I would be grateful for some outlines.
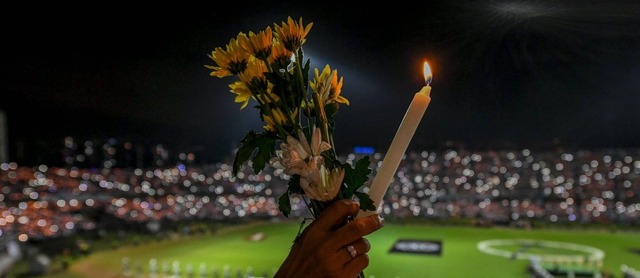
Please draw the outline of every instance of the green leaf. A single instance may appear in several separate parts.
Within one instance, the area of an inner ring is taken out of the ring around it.
[[[235,177],[240,168],[246,161],[250,159],[252,155],[255,148],[250,143],[256,135],[254,131],[249,131],[245,136],[240,142],[241,144],[235,155],[232,172]]]
[[[374,206],[373,201],[367,193],[361,192],[355,192],[354,194],[359,200],[360,205],[360,209],[364,211],[375,211],[376,207]]]
[[[337,103],[335,103],[331,102],[333,103],[328,103],[324,105],[326,115],[328,119],[330,118],[332,119],[337,112],[339,108],[339,104]]]
[[[305,86],[308,86],[309,78],[310,63],[310,59],[307,59],[307,60],[303,68],[302,67],[302,71],[304,78],[304,82]]]
[[[285,217],[288,217],[291,211],[291,207],[289,195],[288,191],[287,191],[279,197],[278,202],[279,206],[279,210],[282,212]]]
[[[252,158],[254,173],[257,174],[264,169],[265,166],[275,152],[275,140],[266,140],[257,147],[257,151],[256,155]]]
[[[237,152],[234,160],[232,173],[235,176],[243,164],[250,159],[253,161],[253,169],[256,174],[263,170],[266,164],[275,152],[275,146],[276,138],[267,133],[257,134],[253,131],[249,131],[241,141],[241,145]]]
[[[327,103],[329,104],[325,104],[324,108],[327,119],[327,123],[329,128],[329,133],[334,133],[335,126],[334,121],[334,117],[338,110],[339,106],[337,103]]]
[[[355,194],[358,189],[364,185],[364,183],[369,179],[368,175],[373,171],[369,167],[370,161],[368,156],[364,156],[356,162],[354,169],[347,163],[342,164],[345,170],[345,174],[344,183],[346,184],[346,188],[344,192],[344,198],[351,198],[352,195]]]
[[[291,176],[289,181],[288,184],[288,190],[292,193],[297,193],[302,194],[304,193],[300,185],[300,176],[296,174]]]

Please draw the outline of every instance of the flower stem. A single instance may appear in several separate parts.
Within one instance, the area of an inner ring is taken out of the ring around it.
[[[304,83],[304,80],[302,70],[302,60],[303,52],[301,47],[298,52],[298,54],[296,54],[296,61],[294,67],[296,68],[296,72],[298,76],[298,84],[300,91],[300,92],[304,92],[304,95],[306,95],[306,87]]]
[[[329,134],[326,114],[323,105],[322,101],[318,93],[314,92],[312,94],[314,104],[314,108],[316,112],[316,119],[317,125],[319,125],[321,129],[322,135],[322,140],[326,142],[329,142]]]
[[[279,96],[283,105],[284,111],[288,111],[286,113],[294,128],[296,131],[299,127],[299,121],[294,120],[293,114],[292,116],[293,111],[289,109],[287,103],[284,92],[281,90],[279,90]],[[266,92],[265,91],[265,96],[266,94],[268,99],[269,98],[271,102],[276,103],[274,99],[270,96],[270,93]],[[271,64],[270,66],[266,60],[265,63],[266,65],[267,63],[270,73],[275,73],[275,72],[271,66]],[[295,105],[295,101],[291,103]]]
[[[295,121],[292,114],[294,112],[290,110],[289,110],[287,105],[285,101],[282,101],[284,105],[283,109],[285,109],[282,111],[287,111],[282,114],[285,114],[290,122],[291,122],[292,126],[294,128],[294,132],[298,127],[299,129],[299,126],[295,124]],[[264,93],[265,96],[266,94],[266,98],[268,98],[270,102],[275,103],[275,100],[271,97],[269,93]],[[276,122],[274,117],[274,123]]]
[[[302,71],[302,60],[303,52],[301,47],[296,56],[295,54],[295,62],[294,66],[296,73],[298,77],[298,86],[301,93],[302,93],[303,99],[306,103],[307,115],[310,115],[309,101],[308,101],[306,96],[307,94],[307,89],[304,83],[304,79]],[[310,130],[314,130],[311,127],[311,123],[309,117],[307,117],[307,122],[310,129]]]
[[[271,117],[276,128],[279,132],[283,140],[286,140],[288,134],[280,124],[276,118],[275,114],[273,112],[269,106],[268,103],[263,100],[256,94],[254,94],[255,98],[260,102],[260,106],[264,108],[266,113]]]
[[[313,208],[312,210],[312,206],[313,204],[312,202],[310,207],[309,201],[308,203],[306,199],[303,195],[302,198],[306,205],[308,209],[311,213],[314,219],[317,217],[316,213],[315,213]]]

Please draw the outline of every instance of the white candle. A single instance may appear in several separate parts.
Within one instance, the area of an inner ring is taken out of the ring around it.
[[[380,212],[382,201],[385,194],[403,156],[431,100],[430,95],[431,89],[430,85],[432,76],[430,68],[427,62],[424,63],[424,73],[426,85],[420,91],[416,93],[395,135],[382,163],[370,187],[368,193],[378,211],[360,211],[358,218],[374,214]]]

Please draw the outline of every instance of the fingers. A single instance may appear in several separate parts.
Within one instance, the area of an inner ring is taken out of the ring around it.
[[[335,239],[329,242],[331,248],[336,250],[348,244],[357,240],[363,236],[367,235],[377,230],[382,227],[383,223],[377,214],[365,217],[356,219],[348,223],[342,227],[337,230],[334,234]]]
[[[368,266],[369,262],[369,258],[367,254],[363,254],[363,255],[358,256],[352,260],[345,266],[344,271],[345,274],[344,277],[357,277],[361,271],[362,271]]]
[[[315,222],[315,229],[317,230],[329,232],[343,225],[348,216],[355,216],[359,210],[359,206],[356,202],[349,200],[339,200],[335,202],[324,211],[322,213]]]
[[[371,248],[370,244],[367,239],[361,238],[337,250],[337,256],[338,262],[344,262],[345,266],[355,258],[359,256],[365,255]],[[349,250],[349,246],[353,246],[353,255],[352,257],[351,250]]]

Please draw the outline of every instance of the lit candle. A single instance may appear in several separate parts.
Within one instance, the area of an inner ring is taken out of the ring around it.
[[[385,194],[411,139],[413,136],[431,100],[430,95],[431,89],[430,85],[432,78],[432,74],[429,66],[427,62],[424,63],[424,74],[426,85],[420,91],[416,93],[398,129],[386,154],[381,166],[370,187],[368,193],[378,211],[361,211],[357,217],[363,217],[380,212],[382,201]]]

